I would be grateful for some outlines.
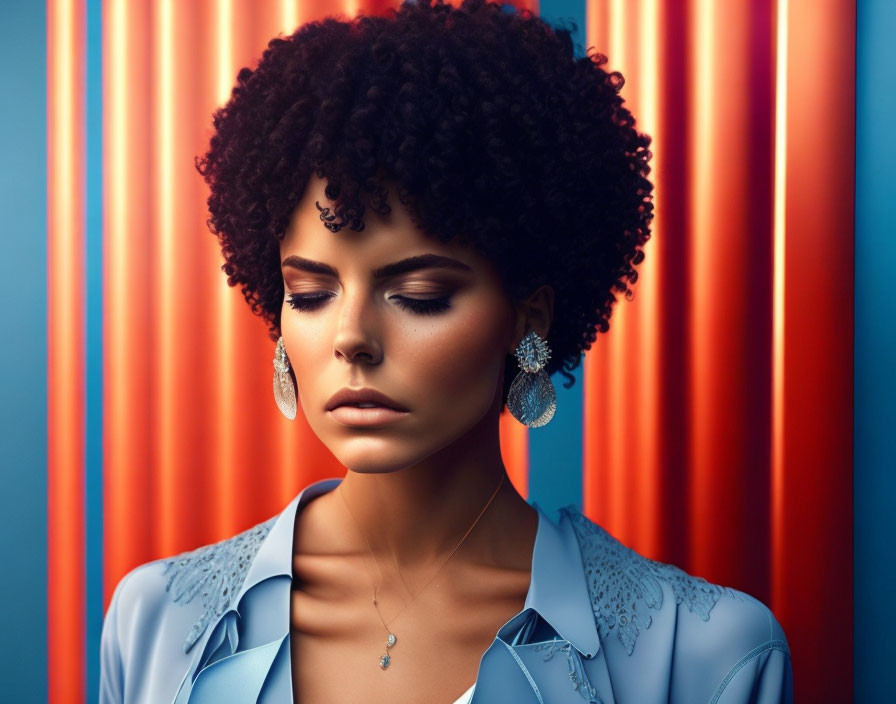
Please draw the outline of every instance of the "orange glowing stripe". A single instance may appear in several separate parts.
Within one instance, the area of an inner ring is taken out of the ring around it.
[[[149,478],[152,419],[148,412],[156,387],[149,361],[154,355],[144,333],[150,322],[152,279],[151,235],[155,212],[150,197],[151,169],[147,159],[153,126],[145,80],[151,75],[149,6],[118,0],[105,0],[103,7],[103,89],[104,141],[103,155],[104,183],[104,293],[103,304],[104,330],[104,582],[107,601],[116,583],[130,568],[157,556],[152,549],[156,529],[154,499]]]
[[[618,70],[623,61],[623,53],[625,49],[625,37],[626,3],[622,0],[611,0],[609,14],[609,30],[607,40],[607,52],[609,59],[609,63],[613,70]]]
[[[220,0],[216,3],[217,23],[217,103],[223,103],[229,98],[233,76],[233,34],[232,30],[233,16],[232,0]]]
[[[123,456],[127,449],[126,416],[129,399],[127,391],[127,305],[118,293],[127,290],[126,246],[121,237],[110,237],[109,233],[125,233],[127,228],[127,195],[128,163],[126,159],[127,137],[125,126],[128,122],[129,103],[127,99],[125,74],[127,33],[124,1],[111,0],[104,5],[104,76],[104,173],[109,174],[104,183],[104,250],[105,272],[104,321],[104,372],[106,379],[104,386],[104,467],[104,514],[106,529],[104,533],[104,595],[107,603],[127,561],[127,535],[121,528],[128,523],[127,484],[121,473],[114,471],[116,459]]]
[[[520,495],[524,498],[528,498],[528,429],[517,421],[509,412],[505,411],[501,414],[499,422],[499,438],[502,457],[508,477]]]
[[[210,495],[215,503],[216,532],[223,536],[230,534],[234,510],[237,503],[236,488],[238,469],[235,463],[235,450],[237,419],[235,406],[237,399],[234,381],[237,371],[235,346],[239,344],[234,323],[234,299],[223,275],[216,281],[215,312],[217,320],[215,330],[217,341],[215,346],[217,371],[214,391],[218,397],[216,427],[213,436],[217,460],[210,481],[212,485]],[[233,27],[234,18],[232,0],[219,0],[215,3],[216,23],[216,35],[213,39],[216,47],[215,71],[215,104],[224,104],[229,97],[234,74]]]
[[[717,21],[713,0],[698,0],[694,9],[691,26],[696,51],[690,63],[693,67],[691,116],[689,137],[694,165],[689,191],[690,199],[689,209],[693,223],[690,247],[691,265],[690,318],[692,322],[692,334],[688,336],[690,347],[687,353],[691,366],[692,431],[688,443],[687,465],[692,469],[692,479],[689,483],[689,506],[702,507],[710,500],[707,494],[711,485],[700,475],[701,461],[709,452],[705,422],[713,412],[711,394],[712,378],[706,371],[710,369],[712,348],[701,337],[712,325],[711,307],[706,304],[712,294],[712,279],[706,275],[711,265],[708,257],[715,251],[710,241],[713,215],[706,205],[706,198],[714,192],[713,149],[716,133],[714,119],[714,102],[716,98],[713,88],[714,26]],[[699,511],[692,510],[687,513],[687,532],[689,545],[700,546],[702,541]]]
[[[178,421],[175,401],[175,347],[174,330],[177,301],[174,296],[176,281],[174,269],[176,253],[174,238],[176,223],[174,213],[172,188],[174,103],[173,16],[172,0],[158,0],[154,8],[153,18],[155,31],[153,51],[158,90],[154,107],[157,143],[154,151],[157,167],[153,187],[157,218],[153,237],[156,247],[155,271],[156,275],[157,324],[155,356],[156,371],[156,396],[153,412],[156,419],[154,437],[157,449],[152,458],[152,466],[158,478],[157,533],[155,549],[163,555],[177,552],[175,521],[177,482],[177,459],[173,429]]]
[[[771,563],[775,566],[783,564],[784,538],[783,531],[784,504],[784,433],[785,305],[785,257],[787,118],[787,63],[788,0],[778,0],[777,9],[775,100],[775,128],[773,268],[772,378],[771,409],[772,442],[771,449]],[[772,573],[772,598],[774,603],[782,605],[786,574],[776,568]]]
[[[603,419],[610,431],[605,438],[606,446],[604,471],[607,491],[603,515],[617,534],[629,541],[631,513],[622,509],[627,504],[628,490],[628,455],[631,450],[628,441],[629,413],[607,413]],[[607,389],[606,408],[626,408],[630,377],[626,372],[631,324],[628,306],[620,305],[626,299],[620,298],[614,307],[612,329],[605,340],[606,362],[601,379]],[[608,69],[626,74],[629,45],[627,41],[628,19],[626,4],[621,0],[613,0],[610,8],[608,46],[609,64]]]
[[[298,13],[296,5],[296,0],[281,0],[281,20],[282,30],[285,35],[290,35],[296,29],[299,22],[298,17]]]
[[[596,423],[605,427],[607,431],[601,434],[602,446],[599,450],[600,485],[603,491],[599,517],[602,523],[610,528],[615,534],[619,534],[619,523],[623,514],[616,508],[625,505],[625,485],[624,476],[625,458],[624,449],[626,444],[624,434],[625,414],[609,414],[606,409],[618,407],[618,401],[626,395],[623,382],[624,372],[618,368],[620,361],[625,359],[625,329],[623,308],[618,303],[613,306],[612,322],[602,345],[601,363],[592,383],[596,385],[603,400],[602,409],[603,413]],[[613,0],[609,5],[605,48],[599,49],[609,57],[604,69],[608,71],[621,71],[625,62],[625,9],[620,0]]]
[[[660,521],[650,517],[662,515],[662,499],[659,473],[663,471],[658,435],[660,374],[659,323],[661,318],[659,300],[661,266],[659,248],[663,239],[654,234],[645,246],[645,261],[639,266],[640,272],[636,295],[640,312],[639,331],[641,346],[639,357],[641,361],[637,376],[640,380],[640,431],[646,441],[635,445],[643,448],[643,455],[639,460],[639,490],[649,510],[639,524],[637,538],[640,549],[648,554],[657,555],[661,544]],[[662,143],[658,130],[658,82],[657,78],[659,35],[659,29],[657,0],[644,0],[639,25],[643,32],[640,44],[639,73],[634,77],[639,91],[637,117],[640,131],[652,135],[653,144]],[[650,181],[654,182],[654,200],[659,203],[657,176],[660,172],[656,148],[652,152]],[[651,230],[655,234],[661,222],[660,217],[654,217]]]
[[[48,122],[48,302],[48,468],[48,597],[48,692],[50,701],[82,702],[84,689],[84,621],[85,603],[83,486],[84,472],[84,354],[83,319],[84,283],[83,279],[84,209],[82,187],[84,168],[84,16],[80,6],[65,2],[49,2],[47,6]]]

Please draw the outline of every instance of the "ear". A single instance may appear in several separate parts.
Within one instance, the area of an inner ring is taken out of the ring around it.
[[[553,288],[545,284],[536,289],[533,293],[517,305],[517,315],[512,345],[507,354],[513,354],[522,339],[529,330],[533,331],[543,339],[547,339],[553,319],[555,295]]]

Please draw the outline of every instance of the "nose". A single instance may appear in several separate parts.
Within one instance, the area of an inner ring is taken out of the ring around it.
[[[378,316],[368,294],[363,289],[353,292],[345,289],[338,303],[337,323],[333,343],[335,356],[352,363],[362,361],[372,364],[378,364],[382,358],[382,347],[378,331]]]

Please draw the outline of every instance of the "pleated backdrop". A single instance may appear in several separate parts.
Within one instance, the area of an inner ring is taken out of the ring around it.
[[[836,0],[548,0],[524,5],[553,23],[575,22],[578,55],[593,47],[627,78],[622,92],[641,129],[653,136],[656,219],[633,299],[618,301],[608,334],[599,335],[571,390],[558,388],[558,415],[550,426],[528,432],[508,416],[502,422],[502,451],[518,491],[548,509],[573,502],[632,549],[713,581],[742,589],[769,604],[787,632],[793,655],[797,702],[849,701],[852,691],[852,560],[853,276],[855,4]],[[394,3],[326,0],[48,1],[47,8],[47,367],[48,695],[51,702],[96,701],[101,621],[116,582],[135,565],[227,537],[275,514],[308,482],[345,473],[301,418],[286,422],[271,400],[272,344],[236,289],[227,287],[216,240],[206,229],[205,187],[192,163],[210,139],[212,110],[227,99],[239,68],[255,62],[271,37],[328,14],[379,13]]]

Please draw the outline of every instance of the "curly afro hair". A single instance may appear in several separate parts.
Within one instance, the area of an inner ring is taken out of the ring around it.
[[[619,93],[624,81],[620,73],[603,70],[607,58],[599,53],[575,59],[570,30],[552,27],[529,11],[482,0],[464,0],[457,8],[438,0],[407,1],[381,16],[362,15],[346,20],[331,17],[303,25],[289,37],[272,38],[255,69],[242,68],[228,103],[214,112],[214,131],[208,150],[195,164],[210,187],[208,227],[220,239],[229,285],[239,285],[252,310],[267,321],[273,340],[278,337],[284,289],[278,247],[312,172],[328,181],[326,196],[336,204],[328,228],[362,230],[365,210],[388,214],[386,179],[392,183],[415,223],[427,235],[473,247],[493,261],[511,300],[520,300],[544,283],[555,289],[555,314],[548,340],[553,351],[546,372],[561,371],[571,387],[574,371],[600,331],[606,333],[616,292],[630,299],[653,215],[649,136],[639,133]],[[505,402],[517,360],[509,354],[504,387]]]

